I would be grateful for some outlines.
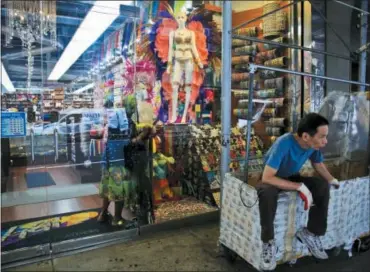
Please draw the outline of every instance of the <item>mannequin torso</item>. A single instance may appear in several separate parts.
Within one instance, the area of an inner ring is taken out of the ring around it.
[[[184,61],[191,60],[193,59],[192,48],[192,32],[189,30],[185,28],[186,29],[177,29],[174,34],[174,38],[176,46],[175,52],[175,56],[174,56],[176,61]]]

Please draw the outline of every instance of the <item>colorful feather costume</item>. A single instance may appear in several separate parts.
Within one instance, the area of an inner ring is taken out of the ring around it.
[[[172,97],[172,87],[169,74],[166,71],[168,59],[169,45],[169,35],[171,31],[175,31],[178,27],[173,10],[167,3],[162,3],[166,7],[166,11],[161,11],[156,22],[149,27],[151,31],[141,31],[142,35],[142,39],[138,45],[138,56],[144,59],[149,59],[155,63],[157,67],[157,79],[161,80],[162,84],[161,93],[163,103],[160,111],[159,118],[162,122],[167,122],[169,109],[168,104]],[[215,22],[207,22],[205,19],[206,10],[202,9],[194,9],[188,17],[187,24],[187,29],[192,30],[195,34],[196,46],[199,54],[200,60],[204,66],[211,66],[218,77],[220,75],[221,67],[221,61],[216,55],[215,49],[221,42],[220,34],[218,30]],[[202,71],[195,67],[193,74],[192,91],[189,105],[194,105],[199,95],[200,90],[204,80],[204,75]],[[190,106],[189,109],[193,108]]]

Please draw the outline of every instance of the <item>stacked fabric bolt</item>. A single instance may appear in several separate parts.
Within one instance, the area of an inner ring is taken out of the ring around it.
[[[279,37],[275,39],[271,40],[274,42],[279,43],[286,43],[286,38],[282,36],[280,37]],[[264,48],[267,50],[271,50],[272,49],[277,48],[280,46],[268,44],[264,44]]]
[[[232,47],[239,47],[249,45],[252,43],[250,41],[235,39],[233,39],[232,42]]]
[[[281,53],[280,50],[276,49],[273,49],[271,50],[257,53],[255,57],[255,62],[258,64],[263,64],[265,61],[273,59],[280,57]]]
[[[284,77],[280,77],[278,78],[270,79],[266,79],[264,82],[264,88],[269,89],[279,89],[277,90],[282,91],[284,88],[284,84],[285,82]]]
[[[250,56],[246,55],[248,56],[236,56],[232,57],[232,63],[233,65],[240,64],[246,64],[250,62]]]
[[[236,34],[239,35],[243,35],[253,37],[257,36],[257,27],[243,27],[245,28],[240,28],[236,30]]]
[[[249,89],[250,87],[250,85],[249,80],[245,80],[247,81],[241,81],[238,85],[239,88],[244,89]],[[255,89],[259,89],[259,82],[256,80],[254,80],[253,83],[253,88]]]
[[[286,67],[288,63],[288,58],[284,56],[285,57],[281,57],[265,61],[264,64],[264,66],[273,67]]]
[[[259,73],[260,78],[263,79],[267,79],[276,78],[277,76],[277,72],[268,70],[261,70]]]
[[[270,118],[266,123],[267,126],[276,127],[285,127],[289,125],[289,122],[287,118]]]
[[[239,99],[243,99],[248,98],[249,93],[248,91],[236,90],[232,90],[233,93],[235,98]]]
[[[232,81],[237,82],[244,81],[242,80],[247,80],[249,77],[249,73],[245,72],[243,73],[232,73]]]
[[[240,47],[235,48],[234,50],[235,54],[240,55],[252,55],[256,54],[257,50],[257,46],[254,44],[252,45],[248,45]]]
[[[280,96],[281,96],[281,91],[280,91],[277,89],[263,89],[265,90],[260,90],[256,92],[256,96],[259,98],[276,98]]]

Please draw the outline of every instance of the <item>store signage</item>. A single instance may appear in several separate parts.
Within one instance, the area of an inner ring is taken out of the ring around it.
[[[24,112],[2,112],[1,115],[1,137],[3,138],[22,137],[26,136],[26,113]]]

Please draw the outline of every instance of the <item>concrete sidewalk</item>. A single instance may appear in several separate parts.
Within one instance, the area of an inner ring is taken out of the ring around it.
[[[2,271],[248,271],[256,271],[243,260],[239,259],[233,264],[229,264],[224,258],[219,255],[217,244],[219,233],[218,226],[214,224],[198,227],[181,229],[165,233],[156,234],[151,237],[144,237],[137,241],[102,248],[65,257],[57,258],[47,262],[43,262],[27,266],[19,267]],[[276,271],[311,271],[315,269],[322,271],[326,270],[332,272],[340,271],[353,272],[365,272],[369,271],[370,263],[370,252],[367,252],[348,260],[345,255],[338,257],[333,257],[328,261],[316,263],[310,258],[299,259],[297,264],[293,268],[286,265],[279,266]]]

